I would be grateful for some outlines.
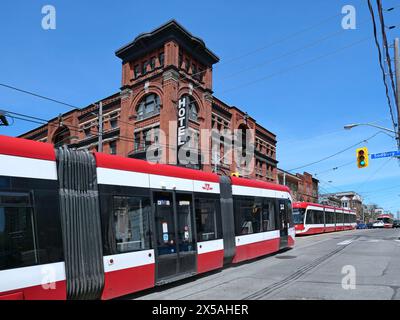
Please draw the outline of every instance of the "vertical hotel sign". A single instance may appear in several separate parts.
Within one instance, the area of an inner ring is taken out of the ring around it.
[[[177,134],[177,164],[179,164],[180,163],[179,158],[179,151],[182,146],[187,142],[188,117],[188,98],[187,96],[179,99],[178,106],[178,113]]]

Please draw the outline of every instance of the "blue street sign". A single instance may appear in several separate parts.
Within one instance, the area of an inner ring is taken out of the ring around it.
[[[378,159],[382,158],[393,157],[400,156],[400,151],[390,151],[392,152],[387,152],[375,154],[371,154],[371,159]]]

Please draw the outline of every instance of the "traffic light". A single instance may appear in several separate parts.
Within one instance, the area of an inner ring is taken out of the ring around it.
[[[368,167],[369,164],[368,159],[369,158],[368,149],[367,147],[365,147],[357,149],[356,153],[357,159],[357,164],[358,168],[364,168]]]

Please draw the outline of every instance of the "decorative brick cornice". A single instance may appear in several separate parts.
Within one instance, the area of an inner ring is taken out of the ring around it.
[[[172,80],[173,81],[178,82],[179,78],[180,78],[179,74],[176,70],[172,69],[169,69],[163,73],[163,80],[166,81]]]
[[[127,87],[126,87],[122,89],[120,95],[120,99],[122,100],[129,99],[132,93],[132,89],[131,89]]]

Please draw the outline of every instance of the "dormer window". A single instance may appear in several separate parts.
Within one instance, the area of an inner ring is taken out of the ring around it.
[[[134,76],[135,80],[139,75],[140,73],[140,69],[139,65],[135,65],[134,68]]]
[[[182,52],[179,52],[178,63],[179,68],[183,67],[182,66],[183,60],[183,56]]]
[[[142,65],[142,75],[145,75],[147,72],[147,66],[149,65],[149,61],[144,61]]]
[[[200,67],[198,70],[197,74],[193,77],[197,80],[201,82],[203,81],[204,71],[204,69]]]
[[[150,60],[150,66],[151,70],[154,70],[155,68],[156,58],[154,57],[153,56]]]
[[[197,76],[198,71],[196,65],[194,64],[192,64],[192,74],[195,79]]]
[[[159,54],[159,63],[162,68],[164,65],[164,59],[165,57],[163,52]]]
[[[185,61],[185,68],[186,72],[189,72],[190,66],[190,61],[191,60],[187,59]]]

